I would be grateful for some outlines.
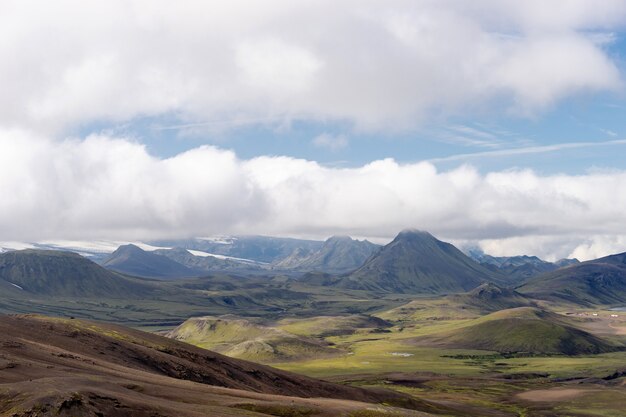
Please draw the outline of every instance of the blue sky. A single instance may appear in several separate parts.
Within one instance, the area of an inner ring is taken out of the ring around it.
[[[525,0],[389,0],[321,0],[213,1],[181,0],[174,6],[166,0],[113,0],[105,2],[23,0],[0,5],[0,193],[11,198],[0,199],[0,240],[91,239],[129,240],[234,234],[258,234],[321,238],[340,233],[384,242],[406,227],[424,229],[459,244],[476,245],[495,255],[527,253],[550,258],[573,256],[585,259],[626,250],[626,8],[624,0]]]
[[[318,123],[309,121],[294,120],[286,126],[270,122],[251,123],[228,130],[211,131],[230,123],[181,123],[172,117],[164,116],[132,121],[122,124],[103,124],[82,128],[78,133],[84,135],[96,131],[111,130],[130,136],[145,144],[150,152],[160,157],[166,158],[205,144],[232,149],[242,158],[247,159],[264,155],[283,155],[317,161],[328,166],[350,167],[358,166],[377,159],[391,158],[404,163],[430,160],[443,170],[468,162],[485,172],[513,168],[531,168],[543,173],[582,173],[592,169],[626,169],[626,95],[615,93],[571,98],[560,102],[546,112],[530,116],[525,116],[494,113],[451,117],[431,122],[412,131],[398,132],[358,132],[347,122]],[[321,135],[344,136],[348,144],[337,149],[316,146],[313,140]],[[611,52],[620,57],[626,49],[621,41]]]
[[[146,145],[149,153],[162,158],[168,158],[202,145],[211,145],[234,150],[239,157],[246,159],[266,155],[283,155],[317,161],[328,166],[355,167],[377,159],[390,158],[405,163],[429,160],[442,169],[448,169],[463,163],[471,164],[484,172],[514,168],[530,168],[546,174],[563,173],[573,174],[586,172],[591,169],[625,169],[626,164],[626,95],[622,89],[613,92],[584,93],[563,99],[546,109],[532,114],[517,114],[492,108],[460,115],[439,116],[412,129],[388,132],[380,130],[364,131],[357,128],[349,119],[323,122],[296,118],[287,120],[263,119],[223,119],[206,122],[202,120],[184,121],[171,114],[165,114],[128,120],[121,123],[95,122],[73,128],[66,134],[84,136],[96,132],[112,132],[130,137]],[[626,38],[624,32],[614,32],[614,41],[604,49],[623,74],[626,67]],[[336,148],[316,145],[315,138],[324,135],[332,138],[343,137],[346,143]]]

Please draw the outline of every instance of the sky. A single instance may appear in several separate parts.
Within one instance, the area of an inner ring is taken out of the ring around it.
[[[478,247],[493,255],[532,254],[551,260],[567,257],[590,259],[626,250],[626,0],[471,0],[413,0],[267,1],[61,0],[4,0],[0,8],[0,241],[85,240],[95,239],[138,240],[179,237],[251,234],[316,238],[345,234],[384,243],[404,228],[418,228],[464,247]]]

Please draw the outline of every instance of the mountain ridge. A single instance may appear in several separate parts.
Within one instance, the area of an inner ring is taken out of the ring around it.
[[[439,240],[427,232],[414,229],[406,229],[399,233],[394,240],[370,256],[363,266],[343,277],[335,284],[342,288],[404,293],[421,293],[430,294],[464,292],[472,289],[485,282],[505,282],[505,277],[482,266],[468,257],[451,244]]]

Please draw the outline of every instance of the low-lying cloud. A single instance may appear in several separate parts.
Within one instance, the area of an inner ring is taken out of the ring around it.
[[[402,165],[391,159],[378,160],[356,168],[325,167],[315,162],[287,157],[259,157],[247,160],[240,159],[231,151],[209,146],[203,146],[166,159],[151,156],[144,146],[129,139],[92,135],[82,140],[55,141],[24,130],[0,130],[0,240],[91,239],[137,240],[164,237],[181,237],[223,234],[262,234],[319,237],[342,234],[386,240],[403,228],[412,227],[428,230],[443,238],[461,242],[478,242],[487,251],[494,254],[530,253],[552,258],[574,255],[585,258],[626,250],[626,171],[593,172],[582,175],[540,175],[530,170],[515,170],[482,174],[466,164],[448,171],[439,171],[428,161]]]

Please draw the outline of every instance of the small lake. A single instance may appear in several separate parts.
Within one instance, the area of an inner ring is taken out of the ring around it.
[[[626,311],[626,306],[622,306],[624,307],[616,307],[609,310],[611,311]]]

